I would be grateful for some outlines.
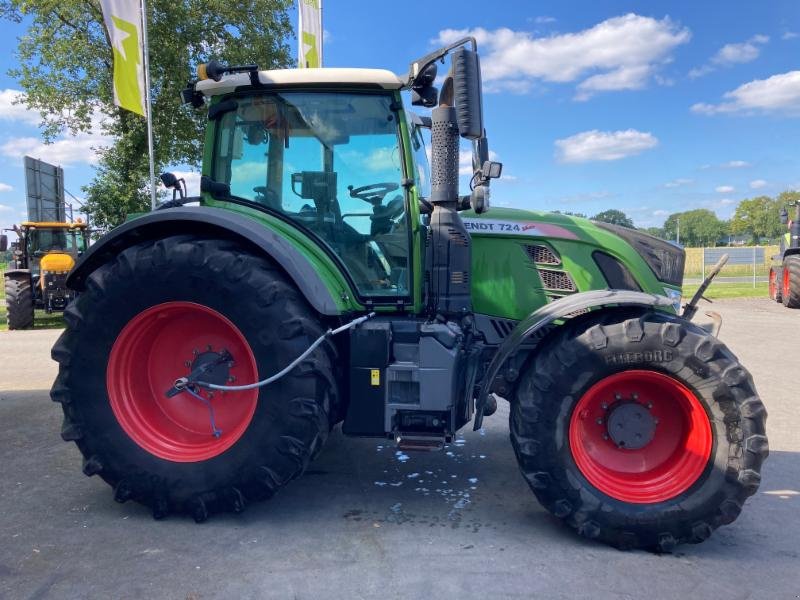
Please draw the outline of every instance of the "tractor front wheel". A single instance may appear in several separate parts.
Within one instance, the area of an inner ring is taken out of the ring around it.
[[[800,255],[793,255],[785,258],[783,262],[781,292],[783,305],[790,308],[800,308]]]
[[[199,369],[210,383],[237,385],[253,383],[279,371],[302,352],[324,331],[315,313],[292,284],[271,262],[230,241],[177,236],[129,247],[89,276],[87,290],[65,309],[66,329],[51,352],[61,366],[50,396],[64,408],[63,439],[76,442],[83,455],[84,474],[99,475],[114,488],[114,498],[121,502],[131,499],[149,506],[158,519],[170,513],[188,513],[200,522],[216,511],[241,511],[246,502],[266,498],[304,471],[328,436],[338,396],[333,370],[334,347],[323,345],[284,378],[257,390],[213,392],[199,388],[168,394],[176,379]]]
[[[765,425],[766,413],[748,373],[724,345],[702,329],[677,317],[659,313],[611,313],[598,317],[591,314],[563,327],[533,358],[520,379],[510,417],[512,443],[524,476],[542,505],[582,535],[622,548],[643,548],[669,552],[678,543],[703,541],[719,526],[734,521],[746,499],[758,489],[761,465],[768,453]]]
[[[4,278],[4,285],[8,330],[14,330],[25,329],[33,327],[34,319],[34,298],[30,274],[27,272],[5,273]]]

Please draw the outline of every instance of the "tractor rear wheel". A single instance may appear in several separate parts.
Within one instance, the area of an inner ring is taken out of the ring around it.
[[[542,505],[584,536],[622,548],[643,548],[669,552],[678,543],[704,541],[716,527],[735,521],[746,499],[758,489],[761,465],[768,453],[765,425],[766,411],[754,388],[752,378],[720,341],[687,321],[663,313],[610,313],[600,317],[589,315],[562,328],[533,358],[520,379],[511,412],[511,440],[523,474]]]
[[[8,330],[15,330],[31,328],[34,322],[34,300],[30,274],[24,271],[23,273],[6,273],[4,277],[4,287],[7,312]]]
[[[800,308],[800,256],[793,255],[785,258],[783,263],[781,292],[783,305],[789,308]]]
[[[113,488],[116,501],[134,500],[149,506],[157,519],[172,513],[188,513],[201,522],[215,511],[242,511],[246,502],[270,497],[282,486],[303,473],[328,436],[339,396],[333,372],[334,346],[323,344],[305,361],[280,380],[256,390],[190,394],[187,390],[168,398],[166,393],[176,380],[202,364],[214,364],[209,377],[222,377],[217,383],[248,384],[280,371],[324,332],[315,313],[289,280],[270,262],[229,241],[177,236],[128,248],[90,275],[86,290],[65,310],[66,329],[51,352],[61,366],[50,396],[64,408],[63,439],[75,442],[84,456],[83,470],[86,475],[98,474]]]

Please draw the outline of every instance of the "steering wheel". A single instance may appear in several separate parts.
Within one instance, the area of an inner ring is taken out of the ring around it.
[[[381,204],[386,194],[399,188],[399,184],[392,182],[382,182],[354,188],[351,184],[348,188],[350,197],[362,200],[376,206]]]

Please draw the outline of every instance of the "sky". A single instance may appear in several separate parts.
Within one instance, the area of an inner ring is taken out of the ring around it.
[[[504,178],[493,183],[493,205],[594,214],[612,207],[625,211],[639,227],[659,226],[670,213],[699,208],[712,209],[721,219],[730,217],[738,201],[761,194],[774,195],[786,189],[800,189],[800,3],[795,0],[703,2],[689,1],[654,2],[613,0],[551,1],[518,1],[438,3],[410,0],[401,3],[325,0],[323,12],[325,67],[384,67],[403,75],[413,60],[465,34],[477,37],[483,68],[485,122],[491,148],[504,164]],[[95,147],[109,142],[100,135],[62,136],[53,146],[42,145],[37,115],[11,103],[20,86],[5,73],[14,66],[16,39],[25,32],[18,24],[0,23],[0,228],[24,218],[23,154],[64,165],[66,190],[77,196],[92,177]]]

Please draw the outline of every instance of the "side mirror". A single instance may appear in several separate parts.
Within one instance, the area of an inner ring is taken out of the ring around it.
[[[7,235],[3,234],[1,235],[0,236],[0,252],[6,252],[8,249],[8,239]]]
[[[178,185],[178,179],[173,173],[169,172],[165,172],[160,175],[160,178],[163,184],[166,188],[173,189]]]
[[[455,101],[460,137],[472,140],[476,140],[482,137],[484,132],[482,107],[481,74],[478,53],[461,46],[452,53],[453,77],[453,97]]]
[[[780,209],[779,218],[781,224],[786,225],[788,222],[788,212],[786,208],[785,207]]]

